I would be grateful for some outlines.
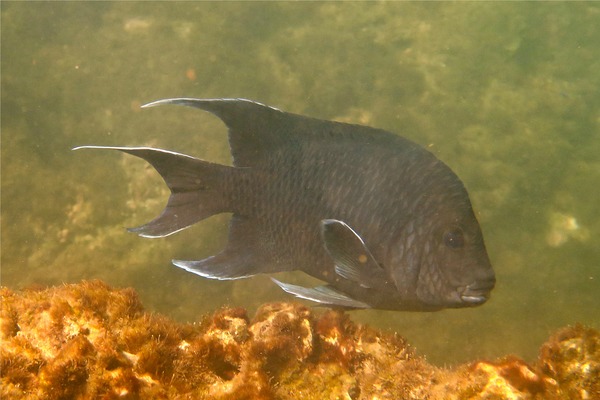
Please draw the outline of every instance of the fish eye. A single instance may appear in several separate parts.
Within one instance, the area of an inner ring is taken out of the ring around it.
[[[444,242],[448,247],[453,248],[460,248],[464,246],[464,238],[463,231],[459,228],[454,229],[444,233]]]

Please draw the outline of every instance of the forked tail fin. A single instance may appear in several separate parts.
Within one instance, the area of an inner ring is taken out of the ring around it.
[[[128,230],[144,237],[154,238],[167,236],[184,229],[201,220],[219,213],[230,211],[229,199],[224,188],[226,184],[226,175],[232,173],[234,168],[204,161],[190,156],[165,150],[145,147],[80,146],[73,149],[101,149],[118,150],[144,159],[154,167],[164,180],[171,191],[171,195],[165,208],[158,217],[146,224]]]

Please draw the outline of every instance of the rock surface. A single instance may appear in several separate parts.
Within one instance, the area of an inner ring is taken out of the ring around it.
[[[244,309],[223,308],[196,324],[178,324],[162,316],[145,312],[134,289],[112,289],[100,281],[84,282],[45,289],[16,292],[3,287],[0,321],[1,388],[0,397],[4,399],[82,399],[86,398],[221,399],[518,399],[600,399],[600,332],[581,326],[567,327],[554,334],[541,348],[538,361],[531,365],[514,356],[491,361],[476,361],[449,369],[434,367],[416,354],[402,337],[353,323],[347,314],[335,310],[318,314],[303,305],[292,303],[265,304],[251,320]]]

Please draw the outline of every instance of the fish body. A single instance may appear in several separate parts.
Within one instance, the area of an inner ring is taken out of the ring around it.
[[[203,109],[217,115],[228,127],[233,166],[224,166],[166,150],[140,147],[99,147],[119,150],[143,158],[155,167],[172,192],[164,212],[152,222],[130,230],[146,237],[162,237],[176,232],[212,215],[225,212],[232,213],[227,245],[220,254],[198,261],[173,260],[175,265],[203,277],[215,279],[237,279],[263,273],[299,270],[328,283],[314,288],[306,288],[273,280],[284,290],[301,298],[336,307],[424,311],[480,305],[486,301],[496,280],[468,195],[460,179],[442,162],[431,153],[415,143],[392,133],[369,127],[316,119],[289,113],[245,99],[181,99],[162,100],[146,105],[177,104]]]

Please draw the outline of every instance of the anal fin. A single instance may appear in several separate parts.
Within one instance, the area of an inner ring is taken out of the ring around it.
[[[193,261],[173,260],[173,264],[187,271],[206,278],[222,280],[231,280],[249,277],[260,273],[273,272],[270,255],[266,254],[257,234],[256,221],[234,214],[229,225],[228,243],[223,251],[216,255],[201,260]]]
[[[187,271],[208,279],[227,280],[232,280],[246,278],[256,274],[260,271],[253,271],[250,264],[246,262],[243,258],[228,253],[225,251],[215,256],[208,257],[202,260],[194,261],[172,260],[174,265]]]

